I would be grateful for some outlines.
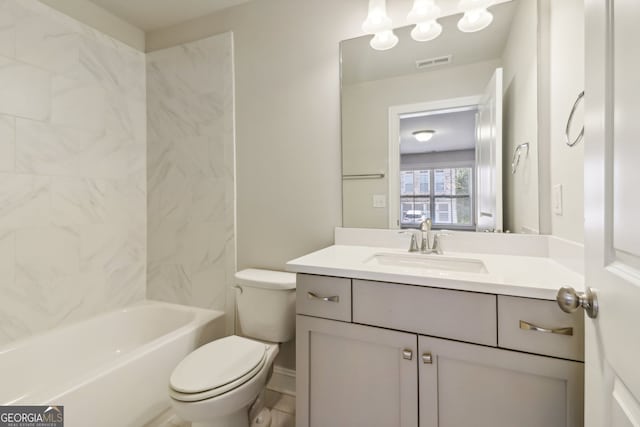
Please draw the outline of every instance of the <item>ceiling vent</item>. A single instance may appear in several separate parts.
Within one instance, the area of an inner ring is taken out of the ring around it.
[[[452,54],[448,55],[437,57],[419,60],[416,61],[416,69],[424,69],[439,66],[450,64],[452,60]]]

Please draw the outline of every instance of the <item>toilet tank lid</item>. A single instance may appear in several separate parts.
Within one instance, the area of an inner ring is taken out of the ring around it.
[[[252,287],[279,290],[291,290],[296,288],[296,277],[295,273],[260,269],[246,269],[236,273],[235,276],[237,284]]]

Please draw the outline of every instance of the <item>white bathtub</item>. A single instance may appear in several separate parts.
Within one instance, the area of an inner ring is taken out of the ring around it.
[[[65,427],[141,427],[169,407],[167,388],[170,373],[184,356],[199,346],[224,335],[224,313],[164,303],[147,301],[124,309],[108,313],[0,348],[0,404],[51,404],[64,405]]]

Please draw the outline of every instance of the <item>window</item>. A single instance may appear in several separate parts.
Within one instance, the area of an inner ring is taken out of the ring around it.
[[[401,198],[400,202],[401,208],[400,216],[401,228],[414,228],[427,218],[431,218],[434,225],[472,228],[474,224],[473,217],[472,188],[472,176],[473,170],[470,166],[461,168],[445,168],[401,171]]]

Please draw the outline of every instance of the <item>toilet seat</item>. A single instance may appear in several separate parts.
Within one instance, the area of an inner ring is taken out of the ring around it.
[[[195,402],[215,397],[237,388],[255,376],[263,369],[267,356],[267,346],[259,342],[236,336],[230,336],[215,341],[199,348],[184,359],[176,368],[170,378],[170,396],[176,400],[186,402]]]

